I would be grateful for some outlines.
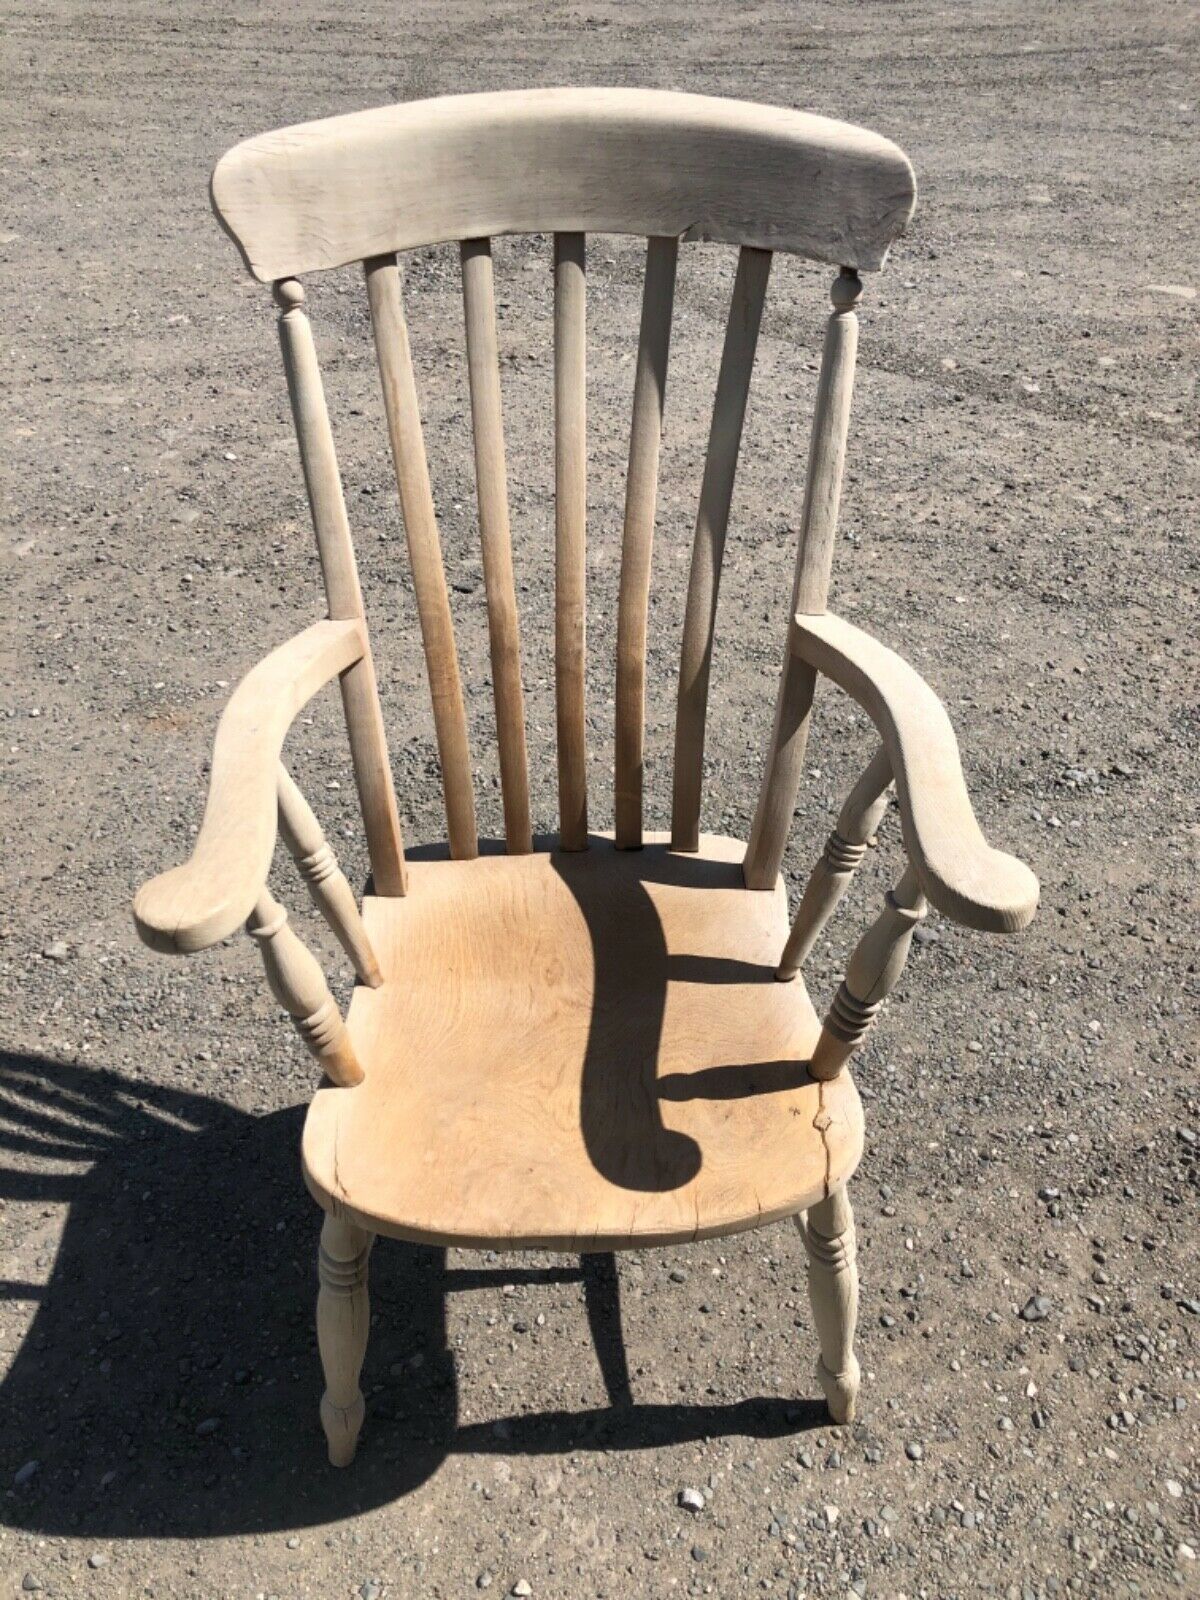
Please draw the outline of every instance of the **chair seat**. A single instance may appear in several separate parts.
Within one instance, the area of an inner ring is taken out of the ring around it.
[[[595,835],[588,851],[412,862],[406,898],[366,898],[363,917],[385,977],[381,988],[354,991],[347,1024],[366,1079],[354,1088],[323,1087],[312,1101],[302,1142],[305,1179],[321,1206],[374,1232],[438,1244],[575,1250],[654,1245],[731,1233],[806,1208],[850,1176],[862,1152],[861,1103],[848,1073],[821,1085],[805,1071],[820,1029],[802,980],[779,984],[773,974],[788,932],[785,890],[747,891],[740,870],[745,846],[730,838],[703,836],[698,854],[674,853],[654,835],[642,850],[622,851]]]

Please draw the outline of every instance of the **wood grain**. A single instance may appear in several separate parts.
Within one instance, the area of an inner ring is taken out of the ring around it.
[[[460,248],[477,491],[506,840],[510,853],[528,853],[532,847],[528,770],[521,670],[519,628],[512,558],[491,246],[487,239],[467,241]]]
[[[697,854],[673,854],[656,835],[635,853],[594,837],[590,852],[483,857],[473,863],[412,862],[410,895],[403,901],[366,900],[364,916],[387,979],[380,990],[357,989],[347,1023],[367,1076],[355,1090],[321,1090],[312,1103],[302,1144],[306,1179],[321,1205],[371,1231],[439,1243],[585,1250],[656,1244],[737,1231],[810,1205],[846,1179],[862,1151],[861,1110],[848,1074],[819,1087],[804,1070],[818,1027],[802,981],[777,985],[772,974],[788,925],[783,887],[765,895],[743,889],[737,841],[705,837]]]
[[[861,630],[833,614],[794,617],[790,646],[799,659],[840,685],[872,718],[883,742],[894,775],[905,848],[931,904],[958,923],[986,931],[1013,932],[1032,920],[1038,901],[1038,880],[1023,862],[988,846],[973,812],[963,776],[955,735],[946,711],[929,685],[896,653]]]
[[[711,97],[640,89],[540,88],[521,91],[457,96],[382,107],[262,134],[229,150],[212,173],[212,200],[218,218],[238,245],[251,272],[263,282],[427,244],[519,232],[611,232],[720,240],[871,270],[878,268],[914,209],[915,181],[908,160],[893,143],[862,128],[797,111]]]
[[[648,240],[627,476],[619,593],[616,686],[614,807],[617,848],[640,848],[643,828],[643,768],[648,610],[660,450],[678,249],[676,238],[657,238]]]

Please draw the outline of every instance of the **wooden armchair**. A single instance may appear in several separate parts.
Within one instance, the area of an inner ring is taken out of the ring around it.
[[[646,91],[569,89],[465,96],[367,111],[254,138],[224,156],[213,176],[213,205],[257,280],[273,283],[287,378],[328,600],[328,615],[273,652],[239,684],[218,726],[206,812],[191,860],[145,885],[134,902],[138,932],[157,951],[197,952],[245,925],[261,950],[271,988],[326,1075],[308,1110],[302,1156],[305,1181],[324,1212],[317,1331],[328,1386],[320,1409],[334,1463],[351,1460],[365,1411],[358,1381],[367,1339],[366,1257],[375,1234],[456,1246],[604,1250],[714,1237],[794,1214],[809,1255],[821,1384],[835,1420],[852,1418],[857,1394],[855,1242],[846,1185],[863,1151],[862,1107],[846,1065],[899,974],[927,902],[973,929],[1013,932],[1032,918],[1038,885],[1026,866],[986,845],[970,808],[951,725],[930,687],[892,651],[825,609],[856,353],[860,270],[877,270],[915,203],[912,170],[899,149],[870,132],[811,115],[717,99]],[[836,265],[817,396],[790,625],[758,807],[748,843],[700,833],[703,751],[715,615],[734,474],[772,252],[782,249]],[[300,275],[362,260],[432,695],[448,826],[448,858],[406,864],[355,561]],[[490,236],[514,232],[553,233],[555,412],[558,840],[533,839],[505,471]],[[405,322],[397,251],[449,240],[459,245],[507,853],[479,853],[462,692]],[[670,836],[643,833],[643,696],[658,456],[679,242],[702,238],[740,246],[696,525],[682,644]],[[619,586],[613,836],[589,834],[585,768],[585,234],[598,230],[648,237]],[[853,695],[877,726],[882,746],[849,796],[789,928],[780,864],[792,818],[818,673]],[[342,694],[374,882],[361,910],[280,756],[289,725],[307,700],[336,677]],[[822,1025],[798,972],[873,837],[894,783],[908,865],[854,955]],[[361,980],[343,1021],[318,968],[265,886],[278,830]]]

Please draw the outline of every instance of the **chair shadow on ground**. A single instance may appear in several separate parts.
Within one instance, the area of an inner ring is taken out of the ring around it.
[[[372,1304],[377,1315],[367,1362],[368,1431],[352,1469],[329,1468],[316,1415],[320,1381],[313,1327],[317,1214],[300,1181],[298,1155],[303,1106],[255,1117],[208,1097],[40,1057],[0,1054],[0,1199],[69,1205],[58,1253],[33,1282],[3,1282],[5,1297],[38,1302],[31,1324],[0,1387],[0,1520],[34,1531],[116,1537],[194,1537],[315,1525],[396,1499],[424,1483],[451,1454],[637,1450],[724,1435],[777,1436],[826,1423],[819,1404],[765,1396],[733,1404],[637,1404],[630,1393],[612,1256],[584,1257],[581,1270],[508,1266],[448,1270],[444,1251],[388,1240],[372,1254]],[[459,1425],[454,1359],[447,1345],[446,1295],[494,1282],[552,1281],[578,1275],[610,1405],[585,1411],[552,1411]],[[31,1459],[40,1466],[20,1487],[12,1478]]]

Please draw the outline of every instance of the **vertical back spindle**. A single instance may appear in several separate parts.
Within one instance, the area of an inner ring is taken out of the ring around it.
[[[331,620],[344,620],[365,615],[334,445],[311,327],[303,309],[304,291],[297,279],[284,279],[273,285],[279,312],[279,334],[302,467],[310,505]],[[406,890],[405,860],[375,674],[369,644],[362,658],[340,676],[340,686],[376,895],[401,896]]]
[[[475,239],[461,244],[462,278],[477,490],[506,839],[509,853],[529,853],[532,849],[526,740],[521,673],[518,615],[513,573],[494,294],[491,244],[489,239]]]
[[[586,850],[588,839],[586,764],[586,312],[585,239],[582,233],[561,233],[554,238],[555,309],[554,316],[555,347],[556,611],[555,646],[557,745],[560,814],[560,843],[563,850]]]
[[[648,239],[627,476],[618,611],[615,748],[615,841],[618,848],[641,848],[643,824],[644,714],[648,607],[660,447],[679,241],[673,236]]]
[[[368,259],[364,265],[386,415],[404,521],[431,694],[441,769],[451,855],[460,860],[479,854],[467,730],[453,628],[424,444],[398,267],[394,255]]]
[[[852,269],[843,269],[830,290],[833,310],[827,322],[812,430],[804,507],[792,599],[792,611],[819,615],[825,611],[838,514],[858,338],[857,303],[863,286]],[[786,646],[768,754],[743,870],[747,888],[770,889],[776,881],[792,820],[808,736],[816,673]]]
[[[749,389],[771,261],[770,251],[745,247],[740,250],[716,391],[695,532],[683,634],[676,728],[672,820],[672,849],[698,851],[705,731],[714,629],[725,540]]]

